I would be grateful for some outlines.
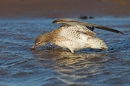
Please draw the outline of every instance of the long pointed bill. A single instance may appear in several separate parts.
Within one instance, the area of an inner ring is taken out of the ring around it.
[[[29,49],[34,50],[35,50],[36,46],[34,45]]]

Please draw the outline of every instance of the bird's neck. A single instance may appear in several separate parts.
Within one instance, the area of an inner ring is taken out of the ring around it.
[[[45,34],[44,34],[46,42],[50,42],[52,38],[52,36],[50,32],[49,32]]]

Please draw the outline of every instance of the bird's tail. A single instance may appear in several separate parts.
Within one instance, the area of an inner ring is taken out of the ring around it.
[[[90,46],[90,48],[100,49],[107,50],[108,46],[107,48],[107,45],[103,42],[104,41],[98,38],[90,38],[89,40],[88,38],[88,43]]]

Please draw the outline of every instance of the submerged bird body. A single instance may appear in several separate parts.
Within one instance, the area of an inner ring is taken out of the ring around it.
[[[79,50],[84,48],[88,48],[103,49],[107,49],[107,47],[105,43],[101,39],[97,38],[95,33],[87,28],[85,25],[79,23],[73,22],[70,21],[74,21],[72,19],[68,20],[70,19],[65,19],[65,20],[60,22],[59,19],[57,22],[57,20],[52,23],[59,23],[63,25],[58,28],[57,28],[52,31],[45,34],[41,35],[36,38],[34,46],[32,46],[32,49],[36,47],[37,46],[43,45],[49,42],[52,44],[54,44],[60,46],[64,48],[68,48],[73,54],[75,50]],[[80,22],[83,23],[85,22]],[[65,21],[67,22],[64,22]]]

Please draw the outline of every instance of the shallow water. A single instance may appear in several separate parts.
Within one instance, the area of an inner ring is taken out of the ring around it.
[[[0,20],[0,86],[53,86],[51,85],[60,86],[130,86],[130,28],[130,18],[110,18],[105,17],[103,18],[98,18],[87,20],[88,22],[107,26],[112,27],[121,31],[125,33],[125,35],[117,34],[101,30],[99,30],[95,29],[95,33],[96,31],[98,37],[99,37],[105,41],[109,48],[107,51],[96,50],[92,49],[85,49],[78,51],[74,54],[71,53],[67,50],[57,47],[53,46],[49,46],[47,45],[43,47],[39,47],[36,51],[31,51],[30,48],[33,44],[36,37],[40,34],[45,33],[52,30],[58,26],[59,25],[53,25],[51,22],[55,19],[39,19],[17,20]]]

